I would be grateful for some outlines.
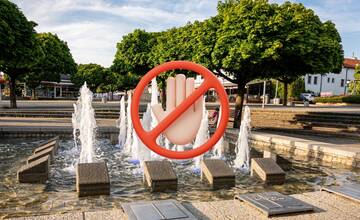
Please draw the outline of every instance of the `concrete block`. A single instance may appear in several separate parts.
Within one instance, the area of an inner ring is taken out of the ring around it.
[[[19,182],[22,183],[45,183],[48,178],[49,169],[50,161],[50,157],[51,156],[47,155],[43,157],[42,157],[27,164],[23,166],[18,170],[17,177]]]
[[[273,159],[269,158],[253,158],[251,164],[251,176],[256,176],[260,178],[263,181],[268,184],[283,184],[285,181],[285,173],[282,169]]]
[[[145,182],[152,192],[158,192],[168,190],[177,190],[177,180],[178,180],[175,172],[172,167],[170,162],[166,160],[162,160],[164,161],[144,161],[144,180]]]
[[[107,166],[105,161],[100,162],[88,163],[80,163],[77,165],[76,180],[76,187],[79,197],[85,196],[102,195],[110,195],[110,178],[109,178]]]
[[[33,153],[36,154],[47,149],[52,148],[53,148],[54,154],[56,154],[58,148],[58,144],[57,140],[54,140],[47,143],[43,144],[42,144],[38,147],[35,149],[34,149]]]
[[[282,169],[286,171],[291,170],[292,166],[292,163],[290,161],[279,155],[271,152],[269,151],[264,151],[263,154],[263,158],[270,158],[274,160]]]
[[[43,150],[37,153],[35,153],[29,157],[28,158],[27,162],[30,163],[43,157],[48,156],[50,157],[50,162],[52,165],[54,158],[54,149],[53,147],[49,147],[49,148]]]
[[[118,136],[118,134],[110,134],[110,141],[112,145],[115,145],[119,143]]]
[[[235,174],[233,170],[227,165],[225,161],[216,159],[210,159],[206,160],[201,161],[201,179],[204,180],[206,179],[209,184],[215,189],[227,187],[234,187],[235,185]]]

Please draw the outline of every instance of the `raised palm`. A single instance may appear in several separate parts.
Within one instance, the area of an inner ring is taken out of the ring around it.
[[[198,131],[202,117],[203,109],[203,100],[202,95],[198,100],[168,127],[164,132],[166,137],[173,143],[178,145],[182,145],[190,143],[195,137]],[[180,105],[184,99],[190,95],[195,90],[194,83],[194,78],[187,78],[182,74],[178,74],[175,78],[170,76],[167,80],[166,95],[166,110],[164,111],[160,103],[152,106],[152,109],[158,121],[159,122],[163,120],[166,116],[174,110],[176,106]]]

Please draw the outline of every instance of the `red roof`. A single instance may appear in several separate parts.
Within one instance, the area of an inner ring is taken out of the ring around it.
[[[343,62],[343,66],[346,68],[351,68],[353,69],[357,66],[355,65],[360,65],[360,60],[351,58],[345,58]]]

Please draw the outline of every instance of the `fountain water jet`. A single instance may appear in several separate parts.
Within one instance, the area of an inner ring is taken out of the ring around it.
[[[213,152],[214,154],[214,158],[221,158],[219,159],[223,158],[224,154],[223,156],[223,145],[224,139],[223,141],[223,136],[222,136],[215,145],[214,148]],[[220,108],[218,117],[217,122],[217,127],[219,126],[220,122],[222,109]]]
[[[205,99],[204,98],[203,107],[203,113],[201,122],[200,127],[197,134],[193,147],[194,148],[200,147],[203,144],[209,139],[209,131],[208,126],[209,128],[208,119],[208,112],[206,109],[205,103]],[[194,167],[193,171],[196,173],[200,173],[200,163],[203,158],[203,154],[199,156],[194,158]]]
[[[79,163],[89,163],[93,162],[94,158],[94,148],[96,127],[95,113],[92,107],[92,102],[93,94],[87,87],[86,81],[80,89],[80,96],[74,106],[74,113],[72,119],[73,124],[74,128],[74,135],[75,133],[74,139],[76,144],[76,130],[80,131],[78,137],[81,143],[81,149],[80,154]]]
[[[125,147],[124,151],[127,153],[131,153],[131,149],[133,140],[132,133],[133,135],[133,130],[131,116],[131,91],[128,91],[127,94],[128,95],[127,102],[127,109],[126,116],[127,122],[126,126],[127,126],[126,136]]]
[[[134,164],[138,164],[142,165],[142,162],[145,161],[151,160],[151,156],[152,156],[150,149],[147,148],[138,137],[134,129],[133,130],[133,143],[130,151],[132,159],[129,161]],[[151,114],[151,110],[150,103],[149,105],[148,103],[146,112],[145,112],[141,121],[144,130],[149,131],[151,128],[151,121],[152,123]]]
[[[235,150],[236,154],[236,157],[234,161],[234,167],[237,168],[242,169],[249,170],[250,155],[249,142],[249,137],[251,134],[251,126],[250,122],[251,122],[250,108],[246,105],[244,112],[243,118],[242,119],[238,138],[237,143]]]
[[[119,143],[118,143],[121,148],[124,147],[126,140],[126,115],[125,102],[125,98],[123,95],[120,101],[120,115],[118,121],[119,134],[118,139]]]

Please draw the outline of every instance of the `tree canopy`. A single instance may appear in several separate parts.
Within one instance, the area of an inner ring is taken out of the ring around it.
[[[36,23],[28,20],[15,4],[10,2],[7,0],[0,0],[0,70],[6,73],[10,79],[10,99],[11,103],[9,107],[16,108],[16,96],[15,92],[16,80],[20,75],[27,73],[32,66],[36,64],[43,54],[36,38],[36,33],[34,29]]]
[[[343,54],[340,36],[333,23],[329,21],[322,22],[316,14],[310,9],[305,8],[302,4],[286,2],[282,4],[272,4],[265,0],[226,0],[218,3],[218,14],[206,20],[189,23],[182,27],[169,29],[163,32],[153,33],[137,30],[123,38],[118,44],[113,66],[119,67],[123,64],[123,69],[131,72],[136,75],[141,76],[154,66],[172,60],[190,60],[204,65],[216,74],[238,85],[235,119],[235,127],[239,127],[245,85],[252,80],[259,78],[267,79],[276,78],[286,84],[284,91],[287,91],[287,84],[306,74],[321,74],[331,72],[340,72],[343,59]]]
[[[108,74],[107,69],[97,64],[92,63],[88,64],[79,64],[77,68],[77,72],[70,76],[72,81],[76,86],[80,87],[86,82],[90,90],[94,91],[95,92],[102,83],[105,82],[106,78],[106,74]]]
[[[36,35],[41,48],[44,54],[35,65],[31,67],[29,73],[25,75],[24,79],[27,85],[33,90],[39,85],[41,81],[49,81],[60,82],[60,74],[74,74],[77,68],[76,64],[71,54],[66,42],[59,39],[58,36],[50,33],[41,33]]]

